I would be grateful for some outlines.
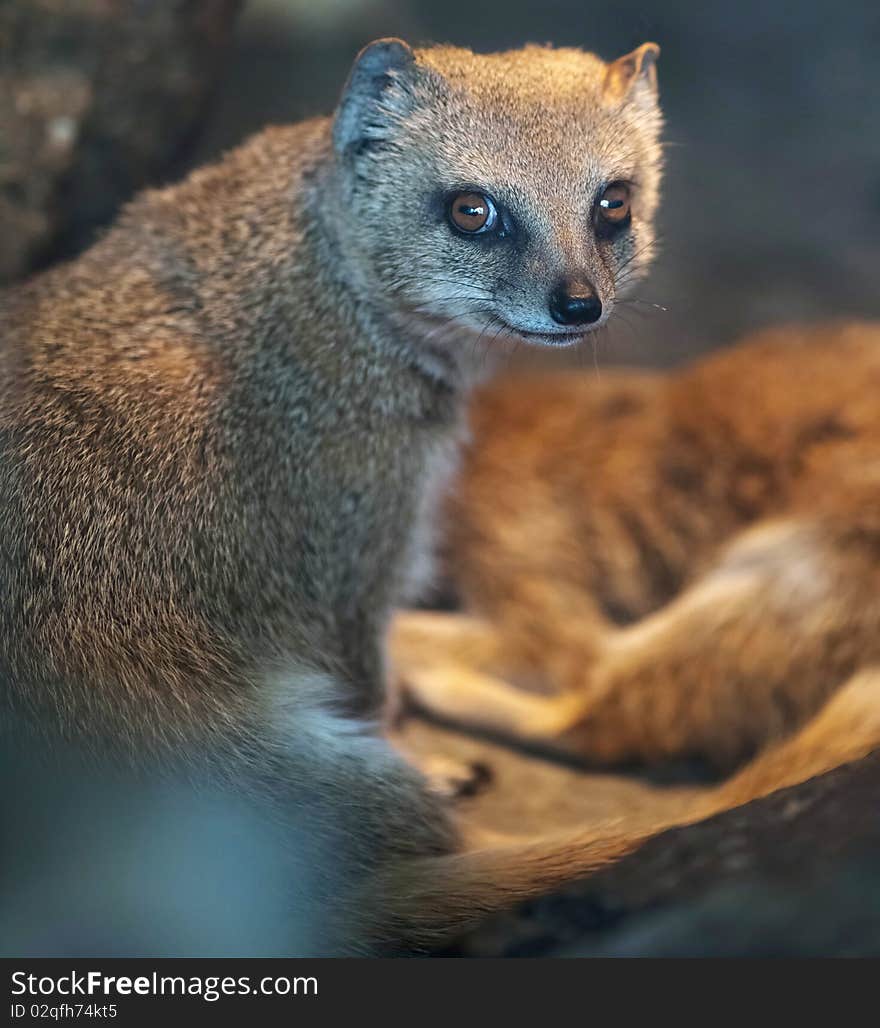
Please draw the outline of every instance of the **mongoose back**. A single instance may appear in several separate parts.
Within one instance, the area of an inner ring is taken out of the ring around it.
[[[567,346],[607,320],[619,295],[650,259],[661,162],[653,43],[609,64],[578,50],[535,47],[485,57],[445,46],[415,51],[399,40],[382,40],[360,53],[333,118],[265,131],[217,164],[130,204],[109,233],[83,256],[3,295],[0,322],[0,579],[0,673],[5,707],[41,726],[124,757],[202,764],[327,834],[342,866],[327,862],[325,931],[309,948],[337,952],[422,938],[507,899],[596,864],[591,846],[562,847],[551,869],[535,849],[501,856],[509,871],[486,874],[487,853],[470,865],[445,804],[366,725],[381,707],[384,685],[383,636],[392,605],[412,596],[426,575],[430,509],[454,462],[466,396],[488,337]]]
[[[448,506],[445,530],[449,568],[468,614],[415,613],[400,618],[394,638],[399,670],[423,705],[457,720],[600,763],[650,761],[699,755],[727,770],[758,754],[722,791],[722,799],[739,802],[863,755],[880,745],[880,417],[880,327],[871,323],[771,329],[678,371],[651,374],[621,370],[595,375],[551,375],[529,382],[514,378],[489,385],[475,398],[472,415],[474,438]],[[541,680],[554,696],[507,688],[504,679]]]

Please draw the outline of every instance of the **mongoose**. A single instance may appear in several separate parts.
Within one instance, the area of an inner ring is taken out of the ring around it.
[[[414,596],[426,575],[430,516],[462,435],[464,402],[491,339],[568,346],[608,320],[618,296],[650,261],[661,165],[654,43],[610,63],[578,50],[536,47],[483,56],[449,46],[415,50],[394,39],[374,42],[358,56],[334,116],[267,131],[182,183],[135,199],[108,234],[82,256],[2,295],[0,319],[0,577],[0,678],[7,711],[135,763],[149,753],[172,765],[198,765],[299,814],[298,831],[318,824],[338,862],[326,860],[327,935],[314,941],[313,951],[361,951],[425,937],[525,892],[594,866],[618,845],[586,840],[461,856],[461,837],[447,805],[370,728],[384,702],[384,635],[392,606]]]
[[[880,326],[872,323],[776,328],[671,373],[552,374],[532,381],[511,377],[480,390],[472,407],[473,438],[446,509],[444,532],[448,569],[466,608],[462,614],[419,612],[400,615],[392,648],[399,672],[418,703],[454,720],[601,763],[650,761],[698,754],[727,770],[762,752],[723,792],[742,801],[880,747],[880,372]],[[531,688],[508,688],[505,678]]]

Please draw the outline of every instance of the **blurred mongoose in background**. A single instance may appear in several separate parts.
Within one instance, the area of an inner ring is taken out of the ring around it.
[[[880,329],[875,323],[769,330],[681,370],[665,373],[554,374],[528,381],[513,376],[481,389],[472,406],[473,438],[446,510],[444,528],[447,570],[465,606],[462,614],[419,612],[400,615],[393,637],[397,671],[417,703],[455,721],[599,763],[648,762],[698,754],[727,769],[763,752],[722,790],[726,799],[744,800],[863,755],[880,744]]]
[[[619,849],[619,842],[586,839],[465,854],[449,809],[368,725],[384,703],[384,632],[392,606],[415,597],[429,570],[430,513],[455,462],[469,386],[492,338],[567,346],[607,320],[620,294],[651,258],[661,159],[653,43],[609,64],[579,50],[536,47],[484,57],[446,46],[415,51],[399,40],[382,40],[360,53],[334,117],[267,131],[177,186],[141,196],[91,250],[0,298],[0,679],[7,712],[122,759],[198,767],[269,800],[315,842],[322,908],[309,951],[351,952],[426,938],[529,891],[590,869]]]

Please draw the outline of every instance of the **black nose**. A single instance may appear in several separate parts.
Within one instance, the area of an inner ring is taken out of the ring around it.
[[[549,301],[549,310],[552,317],[558,324],[569,325],[586,324],[596,322],[602,315],[602,304],[592,284],[583,279],[568,277],[561,281],[551,295]]]

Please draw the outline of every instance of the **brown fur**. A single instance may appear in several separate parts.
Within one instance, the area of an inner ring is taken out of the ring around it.
[[[446,514],[448,565],[468,614],[403,614],[396,626],[394,652],[401,675],[420,704],[457,721],[599,762],[645,761],[699,754],[727,767],[764,752],[708,802],[741,802],[859,756],[880,745],[880,461],[880,326],[856,324],[773,330],[669,375],[616,372],[500,382],[483,390],[472,407],[474,438]],[[553,690],[551,696],[506,687],[504,678]]]
[[[508,855],[510,889],[496,876],[484,902],[485,872],[469,877],[456,826],[438,797],[360,719],[381,707],[384,686],[383,637],[391,606],[411,596],[424,576],[428,518],[439,483],[452,467],[481,336],[552,331],[547,294],[562,274],[588,275],[602,301],[602,321],[650,257],[660,166],[653,44],[611,65],[580,51],[536,47],[483,57],[449,47],[415,51],[388,39],[366,49],[356,63],[335,117],[267,131],[184,183],[136,199],[109,233],[84,256],[0,297],[0,581],[0,696],[7,712],[130,759],[205,766],[238,789],[269,797],[300,835],[318,835],[324,880],[312,949],[359,948],[366,938],[346,931],[357,914],[374,943],[458,922],[460,898],[422,906],[403,884],[436,878],[435,855],[478,909],[518,894],[530,872]],[[464,188],[488,190],[520,226],[509,240],[486,246],[454,236],[445,217],[444,196]],[[592,217],[603,185],[622,178],[633,181],[633,224],[612,239],[592,233]]]
[[[534,896],[538,886],[544,891],[590,874],[640,847],[643,843],[669,829],[694,823],[866,756],[880,745],[880,665],[859,672],[835,693],[822,712],[788,740],[771,747],[727,781],[709,789],[679,810],[655,816],[653,822],[624,810],[607,826],[540,839],[529,845],[518,842],[491,846],[451,858],[433,858],[372,880],[372,901],[365,904],[367,910],[381,909],[395,924],[398,941],[417,948],[442,942],[488,913]],[[422,915],[416,920],[411,915],[415,909]]]

